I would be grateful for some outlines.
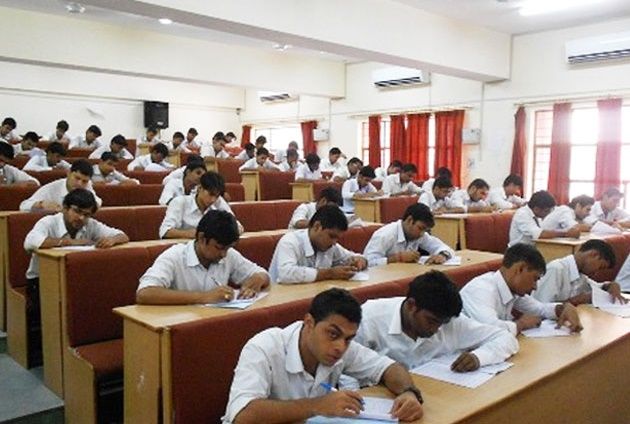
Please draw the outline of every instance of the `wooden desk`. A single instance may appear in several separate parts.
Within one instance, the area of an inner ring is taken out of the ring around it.
[[[9,264],[9,250],[8,227],[8,216],[13,214],[20,213],[20,211],[1,211],[0,214],[0,331],[6,331],[6,297],[5,286],[8,286]]]
[[[132,305],[113,309],[124,318],[124,382],[125,422],[162,423],[172,423],[171,388],[171,370],[170,327],[177,324],[240,312],[227,309],[209,308],[198,305],[176,306],[158,306]],[[308,284],[292,285],[273,284],[268,296],[254,304],[251,308],[263,308],[298,300],[311,298],[319,293],[332,287],[342,287],[350,290],[361,287],[407,278],[412,278],[429,270],[435,269],[446,271],[453,268],[444,266],[425,266],[417,264],[393,264],[369,269],[370,280],[366,282],[326,281]],[[460,251],[464,265],[471,265],[501,258],[501,255],[487,252]]]
[[[137,144],[137,153],[134,155],[138,156],[145,155],[150,153],[150,144],[148,143],[139,143],[141,144]]]
[[[167,162],[171,163],[176,168],[180,167],[181,165],[181,158],[179,152],[175,151],[171,152],[169,152],[169,156],[167,158]]]
[[[375,222],[381,222],[381,212],[380,214],[381,206],[381,198],[364,198],[360,199],[353,199],[355,207],[354,214],[359,217],[364,221]]]
[[[582,244],[591,239],[599,239],[604,240],[608,237],[613,237],[616,235],[604,236],[594,235],[590,233],[582,233],[579,239],[560,237],[562,238],[544,239],[535,240],[536,247],[541,253],[547,262],[573,254],[578,251]]]
[[[459,214],[446,214],[434,215],[435,225],[430,233],[439,238],[453,249],[467,249],[465,226],[465,221],[468,217],[477,216],[483,216],[492,215],[492,213],[476,213],[472,214],[464,213]]]
[[[630,349],[630,320],[612,316],[584,304],[578,308],[584,329],[580,335],[541,339],[531,339],[519,335],[520,351],[510,360],[515,365],[476,389],[468,389],[424,377],[414,376],[415,383],[422,391],[424,399],[424,417],[418,422],[423,424],[466,423],[500,424],[541,423],[625,423],[630,415],[630,403],[627,398],[630,385],[630,360],[627,353]],[[384,387],[375,387],[365,390],[365,394],[392,397]]]
[[[218,172],[217,159],[214,157],[210,156],[206,156],[205,158],[204,156],[204,162],[206,166],[206,171],[211,171]]]
[[[260,191],[259,172],[257,171],[242,171],[241,174],[242,179],[242,183],[244,190],[245,201],[253,201],[257,200],[257,196]]]
[[[312,182],[306,182],[302,181],[298,182],[289,183],[292,188],[292,199],[304,202],[310,202],[314,201],[313,184]]]

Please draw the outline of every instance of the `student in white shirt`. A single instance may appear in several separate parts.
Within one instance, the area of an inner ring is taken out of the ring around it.
[[[306,283],[324,280],[348,280],[358,271],[364,270],[367,266],[367,262],[365,258],[356,253],[349,251],[337,243],[342,234],[347,230],[348,224],[346,216],[337,206],[328,205],[320,208],[310,220],[308,228],[289,232],[282,237],[276,246],[269,270],[272,283]]]
[[[508,330],[511,334],[516,335],[521,331],[539,326],[543,318],[550,319],[557,319],[558,325],[567,325],[572,331],[579,332],[582,328],[576,307],[569,303],[543,303],[530,296],[532,292],[536,287],[536,283],[545,272],[546,268],[544,259],[540,253],[535,247],[520,243],[510,247],[505,252],[501,268],[495,272],[489,272],[473,279],[464,286],[460,291],[466,315],[480,322],[497,326]],[[519,318],[514,321],[512,313],[513,308],[521,314]]]
[[[526,204],[526,200],[520,197],[523,189],[523,182],[521,176],[514,174],[510,174],[505,179],[502,186],[490,190],[488,197],[488,202],[493,206],[501,210],[514,209],[522,206]]]
[[[491,206],[487,200],[488,193],[490,188],[488,183],[484,179],[477,178],[470,183],[466,190],[457,190],[450,195],[451,202],[463,209],[465,213],[470,213],[491,212],[497,209],[495,206]]]
[[[443,272],[431,271],[417,277],[410,283],[406,297],[399,297],[369,300],[362,305],[363,318],[355,341],[395,360],[411,369],[440,356],[455,354],[460,354],[451,365],[452,370],[458,372],[467,372],[476,370],[480,367],[502,362],[517,352],[519,347],[516,337],[504,329],[494,326],[480,323],[462,314],[462,300],[454,283]]]
[[[463,213],[464,211],[463,205],[460,203],[453,202],[449,195],[453,189],[453,185],[450,179],[444,176],[439,176],[431,185],[430,191],[423,191],[418,200],[418,203],[422,203],[429,207],[433,214],[452,213]]]
[[[46,155],[39,155],[31,157],[28,162],[24,165],[23,170],[26,171],[47,171],[55,169],[70,169],[71,165],[66,161],[62,159],[66,154],[66,151],[62,144],[58,142],[52,142],[46,149]]]
[[[256,157],[248,160],[242,165],[239,168],[239,172],[243,171],[254,170],[263,170],[280,171],[280,168],[269,159],[269,151],[265,148],[259,148],[256,152]]]
[[[290,422],[302,422],[316,415],[331,417],[354,417],[362,411],[362,397],[357,391],[336,390],[342,373],[358,380],[364,385],[374,385],[382,383],[396,396],[392,410],[392,416],[401,421],[412,421],[422,418],[422,395],[403,366],[353,341],[361,320],[361,308],[357,300],[347,291],[339,288],[333,288],[316,295],[303,321],[298,321],[283,329],[273,328],[261,332],[248,341],[241,352],[230,391],[229,399],[223,423],[255,423],[263,421],[267,424]],[[333,386],[334,390],[327,389],[326,385]]]
[[[199,155],[193,154],[189,154],[187,157],[186,164],[174,170],[164,177],[162,181],[162,185],[166,185],[170,181],[174,179],[182,179],[187,165],[194,162],[198,162],[205,163],[203,158]]]
[[[591,226],[583,221],[589,216],[592,207],[595,201],[592,197],[585,195],[580,195],[571,200],[569,204],[555,207],[554,210],[545,217],[541,224],[542,230],[566,230],[577,226],[581,232],[586,232],[590,231]]]
[[[230,157],[229,153],[224,150],[224,142],[225,144],[224,136],[222,132],[218,132],[213,136],[212,141],[212,148],[210,149],[204,144],[201,148],[201,153],[200,153],[202,157],[213,157],[219,159],[229,159]]]
[[[126,149],[128,143],[126,139],[123,135],[119,134],[111,139],[109,146],[103,145],[97,148],[89,155],[88,159],[97,159],[101,158],[102,154],[106,152],[110,152],[117,156],[120,159],[134,159],[133,154]]]
[[[441,264],[454,255],[454,251],[438,238],[427,233],[434,225],[434,218],[428,207],[422,204],[416,204],[408,207],[403,215],[402,219],[385,225],[373,233],[364,250],[364,254],[370,266],[384,265],[388,263],[417,263],[420,257],[419,249],[426,251],[430,256],[426,264]]]
[[[71,141],[69,145],[69,149],[88,149],[93,150],[99,147],[101,147],[102,143],[99,138],[102,134],[102,133],[99,127],[95,125],[91,125],[86,131],[84,136],[77,136]]]
[[[161,172],[168,171],[174,168],[174,166],[165,160],[168,156],[168,148],[163,143],[159,143],[151,148],[151,152],[146,155],[142,155],[137,157],[128,164],[127,170],[132,171],[142,171]]]
[[[444,177],[452,181],[452,173],[449,168],[445,167],[439,167],[436,172],[434,177],[429,179],[423,183],[422,188],[423,192],[431,192],[433,188],[434,182],[440,177]]]
[[[14,155],[23,155],[31,157],[36,156],[41,156],[46,154],[41,148],[37,147],[40,137],[37,133],[30,131],[24,135],[19,143],[13,145]]]
[[[610,293],[612,300],[626,303],[625,299],[621,294],[621,287],[617,282],[599,283],[589,278],[597,271],[611,268],[615,266],[616,260],[615,254],[611,246],[603,240],[591,239],[584,243],[575,254],[549,262],[546,267],[546,273],[537,283],[537,287],[531,296],[542,302],[568,302],[576,306],[582,304],[591,303],[592,291],[593,286],[601,288]]]
[[[71,138],[67,133],[69,129],[69,125],[67,121],[62,120],[57,123],[55,130],[50,133],[47,138],[48,142],[53,142],[70,143]]]
[[[397,160],[393,160],[387,168],[381,167],[376,168],[375,171],[376,179],[375,177],[374,181],[383,181],[389,176],[401,172],[403,165],[402,161]]]
[[[265,136],[263,135],[261,135],[257,137],[255,141],[255,146],[256,150],[263,148],[267,142],[267,140]]]
[[[17,124],[14,118],[8,117],[2,121],[2,125],[0,127],[0,142],[4,142],[9,143],[21,140],[15,131]]]
[[[159,199],[159,204],[166,205],[176,197],[188,195],[194,193],[200,181],[202,175],[206,174],[206,167],[204,162],[193,161],[187,165],[182,178],[180,179],[172,179],[165,185]]]
[[[95,184],[103,183],[109,185],[122,185],[129,184],[133,185],[141,183],[136,179],[127,177],[127,176],[116,170],[116,165],[120,159],[112,152],[104,152],[101,156],[98,164],[93,165],[94,173],[92,177],[92,182]]]
[[[240,237],[234,216],[223,210],[209,210],[201,219],[197,227],[195,239],[183,244],[178,244],[164,251],[140,279],[135,301],[140,304],[195,304],[218,303],[232,300],[235,296],[235,291],[228,285],[229,281],[240,287],[239,298],[250,298],[269,286],[269,276],[265,270],[242,256],[233,247]]]
[[[195,128],[191,127],[188,131],[185,139],[179,146],[179,150],[185,152],[199,152],[201,148],[202,143],[194,138],[199,134]]]
[[[287,158],[287,152],[290,150],[295,150],[295,151],[297,155],[297,159],[295,160],[300,160],[299,146],[297,142],[295,141],[291,141],[288,145],[286,150],[281,149],[277,151],[275,157],[275,162],[280,163],[284,162]]]
[[[624,262],[615,280],[621,287],[622,291],[626,292],[630,292],[630,254]]]
[[[135,154],[136,156],[140,154],[140,146],[148,146],[149,148],[161,142],[158,136],[158,131],[157,127],[150,126],[152,127],[148,127],[145,133],[140,135],[136,139],[136,150]],[[183,135],[181,136],[182,140],[183,140]]]
[[[300,164],[298,160],[299,156],[297,150],[293,149],[288,149],[285,154],[285,158],[279,165],[280,171],[285,172],[296,171]]]
[[[413,181],[417,173],[417,168],[413,163],[408,163],[401,168],[401,172],[390,175],[383,180],[382,190],[387,195],[391,196],[414,195],[420,195],[422,192],[421,188],[416,185]]]
[[[349,179],[356,179],[360,170],[363,166],[363,162],[357,157],[353,157],[348,161],[346,166],[336,170],[333,174],[332,179],[336,182],[343,182]]]
[[[580,229],[578,225],[567,229],[559,230],[542,229],[541,222],[552,210],[556,204],[554,197],[547,191],[542,190],[533,194],[527,205],[522,207],[517,210],[512,219],[509,234],[509,241],[508,246],[512,246],[519,243],[523,243],[533,245],[535,240],[540,239],[546,239],[558,237],[568,237],[579,238],[580,234]]]
[[[8,143],[0,142],[0,186],[5,185],[40,185],[39,181],[25,172],[7,163],[14,159],[14,152],[12,146]]]
[[[305,159],[305,163],[300,165],[297,169],[295,175],[295,181],[310,181],[323,179],[320,168],[320,163],[321,161],[318,155],[314,153],[309,153]]]
[[[343,211],[347,213],[350,213],[354,212],[354,199],[375,197],[383,195],[382,190],[378,190],[370,183],[375,176],[373,168],[369,166],[364,166],[359,172],[358,177],[346,180],[342,187],[342,197],[344,201]]]
[[[169,151],[190,153],[191,151],[185,148],[183,144],[185,139],[184,133],[178,131],[172,134],[172,141],[159,141],[154,144],[162,143],[168,147]]]
[[[238,145],[237,137],[236,137],[234,133],[230,131],[225,134],[225,137],[226,145],[232,147],[237,147]]]
[[[58,212],[62,209],[61,205],[64,198],[68,192],[79,188],[89,190],[94,196],[99,207],[101,206],[102,201],[94,192],[91,181],[93,174],[93,167],[87,160],[81,159],[73,163],[69,173],[66,178],[53,181],[41,187],[29,198],[21,202],[20,207],[20,211],[47,211]]]
[[[256,149],[255,145],[250,143],[247,143],[243,148],[243,149],[236,157],[236,159],[244,161],[247,161],[255,157]]]
[[[608,189],[604,192],[600,201],[595,202],[591,210],[590,214],[585,220],[585,222],[591,225],[598,221],[621,228],[630,228],[630,213],[618,207],[623,195],[617,188],[613,187]]]
[[[334,147],[329,150],[328,158],[326,158],[321,161],[320,168],[323,172],[330,172],[334,173],[339,170],[345,167],[344,163],[341,159],[342,153],[340,149],[336,147]]]
[[[343,203],[340,192],[335,187],[326,187],[320,192],[318,200],[316,202],[304,203],[297,207],[294,212],[289,223],[288,229],[291,230],[308,228],[310,220],[321,207],[329,205],[341,207]]]

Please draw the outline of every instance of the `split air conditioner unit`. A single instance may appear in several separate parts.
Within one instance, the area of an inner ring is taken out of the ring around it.
[[[380,89],[385,89],[409,87],[425,85],[430,84],[430,73],[425,71],[415,69],[400,67],[388,67],[375,70],[372,73],[373,85]]]
[[[273,103],[278,103],[289,102],[298,100],[299,96],[288,94],[290,93],[259,91],[258,94],[261,102],[266,104]]]
[[[315,128],[317,129],[313,129],[313,137],[314,141],[325,141],[329,140],[329,129],[319,129]]]
[[[587,63],[626,58],[630,58],[630,32],[618,33],[573,40],[566,43],[565,47],[566,61],[571,64]]]

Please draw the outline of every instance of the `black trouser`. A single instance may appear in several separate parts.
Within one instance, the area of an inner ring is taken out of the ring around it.
[[[27,318],[28,340],[28,361],[29,367],[32,367],[42,365],[42,346],[41,323],[39,284],[39,278],[34,278],[32,279],[27,279],[27,289],[26,293],[27,301]]]

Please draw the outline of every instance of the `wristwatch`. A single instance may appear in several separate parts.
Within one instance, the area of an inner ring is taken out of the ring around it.
[[[413,386],[408,386],[410,387],[405,388],[400,394],[407,392],[412,392],[415,396],[420,404],[424,404],[422,403],[424,402],[422,397],[421,392],[417,387]]]

